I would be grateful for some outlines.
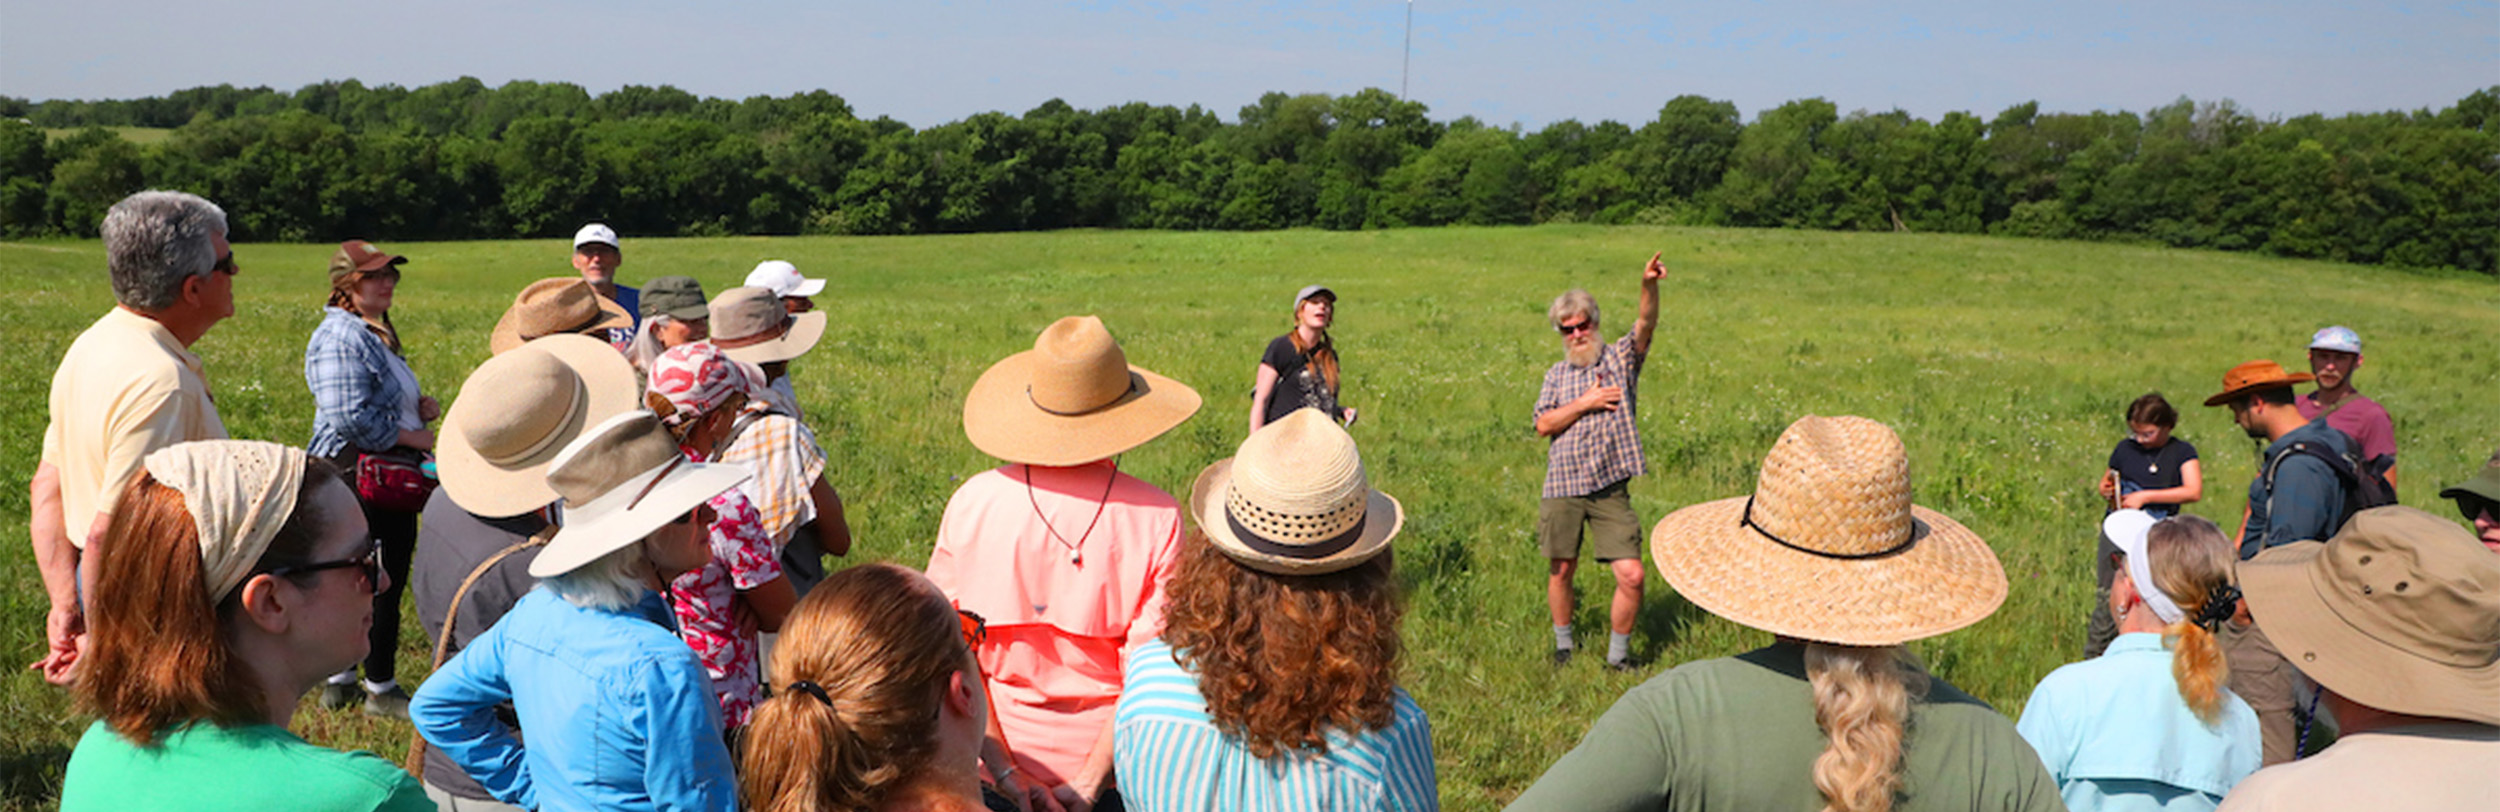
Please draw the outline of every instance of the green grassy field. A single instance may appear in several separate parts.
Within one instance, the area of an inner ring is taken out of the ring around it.
[[[1531,540],[1544,449],[1529,424],[1541,371],[1560,356],[1543,307],[1561,289],[1584,285],[1599,297],[1610,339],[1629,325],[1642,260],[1662,249],[1673,269],[1639,408],[1651,472],[1632,488],[1645,525],[1683,504],[1745,493],[1771,440],[1802,414],[1862,414],[1891,424],[1908,442],[1919,502],[1958,518],[1992,542],[2013,583],[2004,609],[1975,627],[1914,646],[1939,674],[2013,715],[2033,683],[2079,650],[2092,593],[2088,550],[2100,509],[2091,489],[2134,396],[2160,389],[2185,411],[2179,433],[2203,450],[2208,496],[2191,510],[2234,526],[2252,470],[2253,449],[2222,410],[2196,406],[2234,363],[2264,356],[2301,368],[2307,334],[2328,322],[2354,326],[2369,343],[2357,385],[2390,408],[2402,448],[2401,497],[2431,505],[2439,483],[2463,477],[2499,444],[2500,285],[2487,278],[2115,245],[1940,236],[1744,230],[1542,227],[1537,228],[1197,234],[1102,232],[895,238],[628,239],[625,281],[687,273],[722,291],[761,259],[783,258],[833,282],[818,302],[833,315],[825,342],[793,368],[801,399],[828,451],[859,542],[850,559],[924,565],[943,505],[958,478],[994,465],[963,438],[960,397],[980,371],[1062,314],[1101,314],[1133,361],[1198,387],[1208,405],[1193,421],[1121,460],[1124,469],[1175,492],[1242,440],[1253,368],[1265,341],[1286,329],[1290,292],[1316,280],[1341,293],[1337,331],[1358,438],[1376,485],[1400,498],[1411,513],[1396,561],[1409,598],[1404,683],[1434,720],[1443,802],[1454,810],[1496,809],[1532,780],[1640,675],[1610,675],[1590,656],[1553,672],[1540,562]],[[50,370],[75,335],[111,304],[97,243],[0,244],[0,317],[15,348],[0,372],[0,653],[12,667],[39,656],[44,598],[25,544],[26,482],[39,451]],[[318,319],[330,246],[240,245],[239,313],[200,343],[227,425],[235,436],[305,442],[313,409],[301,378],[301,345]],[[427,391],[447,401],[486,351],[486,331],[514,291],[533,278],[570,272],[562,241],[386,245],[410,256],[395,315]],[[0,808],[48,807],[80,727],[62,694],[13,669],[0,679]],[[1659,668],[1745,650],[1768,640],[1681,602],[1653,575],[1634,647]],[[409,728],[307,708],[295,726],[314,741],[399,754]],[[1583,573],[1582,646],[1601,646],[1606,588],[1599,573]],[[421,646],[412,632],[402,651],[403,675],[422,676]]]

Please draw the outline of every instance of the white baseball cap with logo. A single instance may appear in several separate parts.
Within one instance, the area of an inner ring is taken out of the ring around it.
[[[2347,327],[2338,325],[2324,328],[2314,333],[2308,349],[2334,351],[2358,354],[2362,352],[2361,341],[2355,331]]]
[[[599,223],[590,223],[580,228],[575,234],[573,243],[576,250],[588,244],[603,244],[621,249],[616,232],[606,225]]]
[[[761,263],[746,277],[745,286],[760,287],[772,290],[778,297],[811,297],[821,293],[825,285],[825,280],[804,277],[791,262],[779,260],[769,260]]]

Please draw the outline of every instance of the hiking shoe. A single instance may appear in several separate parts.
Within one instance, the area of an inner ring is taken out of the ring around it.
[[[326,683],[322,686],[319,703],[322,708],[330,710],[341,710],[354,706],[364,693],[358,685],[352,683]]]
[[[404,689],[395,686],[391,690],[381,693],[367,693],[364,698],[363,713],[369,716],[397,718],[407,721],[410,696]]]
[[[1642,665],[1631,659],[1607,661],[1604,667],[1608,672],[1622,673],[1637,671]]]
[[[1574,655],[1575,650],[1570,648],[1558,648],[1553,650],[1551,657],[1551,662],[1553,666],[1558,668],[1566,665]]]

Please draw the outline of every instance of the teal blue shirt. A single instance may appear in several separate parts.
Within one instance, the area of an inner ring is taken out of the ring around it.
[[[2218,724],[2208,725],[2197,717],[2181,696],[2172,672],[2173,656],[2158,633],[2120,634],[2101,657],[2061,667],[2041,681],[2026,703],[2017,728],[2046,764],[2068,807],[2075,812],[2204,812],[2215,809],[2225,793],[2260,767],[2260,733],[2256,715],[2247,703],[2225,689]]]
[[[1361,731],[1330,730],[1326,753],[1289,751],[1264,760],[1214,725],[1196,676],[1179,663],[1167,644],[1158,639],[1141,644],[1128,654],[1124,685],[1115,714],[1114,763],[1124,806],[1142,812],[1212,812],[1253,809],[1280,812],[1429,812],[1440,809],[1431,733],[1425,714],[1402,689],[1393,690],[1393,719],[1385,729]]]

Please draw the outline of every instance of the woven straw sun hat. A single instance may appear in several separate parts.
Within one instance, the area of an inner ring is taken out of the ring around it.
[[[790,360],[806,353],[820,341],[827,327],[828,314],[821,311],[790,314],[772,289],[753,286],[744,286],[726,291],[709,304],[710,342],[736,361],[759,365]]]
[[[1191,490],[1190,512],[1213,545],[1224,554],[1253,569],[1280,575],[1314,575],[1342,570],[1369,560],[1386,549],[1403,525],[1402,507],[1393,497],[1369,487],[1366,473],[1351,435],[1319,410],[1304,408],[1251,434],[1234,457],[1211,464],[1198,475]]]
[[[2294,668],[2321,685],[2365,706],[2398,713],[2500,725],[2500,559],[2454,523],[2412,507],[2388,506],[2359,512],[2328,542],[2305,541],[2278,546],[2240,564],[2237,570],[2250,612]]]
[[[1201,396],[1188,386],[1128,363],[1121,348],[1097,317],[1062,318],[1041,332],[1032,350],[1014,354],[994,364],[977,379],[966,398],[963,421],[968,438],[982,452],[1008,462],[1048,466],[1072,466],[1105,459],[1139,446],[1186,421],[1201,407]]]
[[[546,472],[546,483],[562,496],[565,508],[564,525],[529,566],[529,575],[540,578],[559,576],[632,544],[751,477],[743,465],[692,463],[652,412],[636,410],[614,416],[591,428],[557,454]]]
[[[524,342],[550,335],[588,332],[601,329],[634,327],[634,319],[619,304],[599,294],[586,280],[574,277],[540,279],[523,290],[501,317],[490,335],[490,351],[501,353],[519,346]]]
[[[436,452],[442,488],[464,511],[487,517],[515,516],[542,508],[559,498],[544,476],[556,455],[587,427],[636,408],[639,397],[635,374],[628,362],[606,342],[580,335],[560,334],[537,339],[490,358],[470,374],[444,418]]]
[[[2009,588],[2002,566],[1984,541],[1952,518],[1914,504],[1906,449],[1891,428],[1868,418],[1808,416],[1787,427],[1765,459],[1754,494],[1693,505],[1670,514],[1654,529],[1651,552],[1663,577],[1679,594],[1707,611],[1743,625],[1798,639],[1851,646],[1888,646],[1968,627],[1998,609]]]

